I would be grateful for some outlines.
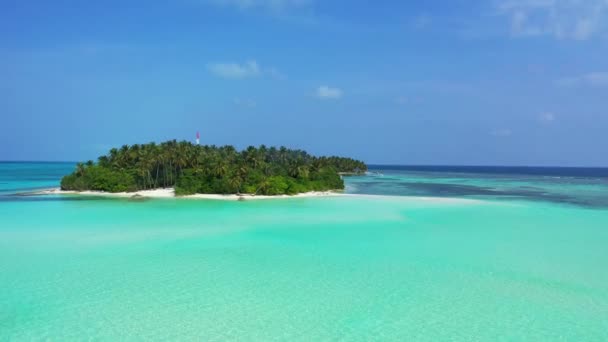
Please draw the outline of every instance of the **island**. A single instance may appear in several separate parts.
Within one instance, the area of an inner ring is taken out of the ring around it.
[[[154,143],[127,145],[111,149],[108,154],[99,157],[97,162],[78,163],[73,173],[62,177],[61,184],[61,191],[95,191],[113,193],[135,192],[143,190],[149,190],[173,188],[177,197],[198,194],[238,195],[242,194],[271,196],[280,195],[293,195],[311,192],[340,190],[344,189],[343,175],[362,174],[368,170],[364,162],[350,158],[338,157],[319,157],[313,156],[302,150],[261,146],[257,147],[251,146],[241,151],[231,146],[198,145],[185,141],[172,140],[158,144]]]

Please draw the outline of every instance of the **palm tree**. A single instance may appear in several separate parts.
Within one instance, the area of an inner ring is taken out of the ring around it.
[[[114,148],[113,148],[109,151],[110,161],[114,161],[117,157],[118,153],[118,149]]]
[[[248,173],[248,169],[246,164],[242,163],[238,164],[236,169],[236,173],[239,177],[244,179]]]
[[[177,184],[186,171],[193,178],[190,180],[192,189],[198,189],[202,186],[213,191],[235,191],[239,193],[243,188],[256,189],[255,193],[264,193],[280,191],[282,182],[290,182],[287,178],[298,179],[315,179],[314,187],[335,186],[340,184],[326,172],[334,171],[341,172],[363,172],[368,169],[364,163],[350,158],[330,157],[314,157],[301,150],[290,150],[285,147],[277,148],[262,145],[258,148],[251,146],[239,152],[232,146],[197,146],[185,141],[172,140],[158,144],[153,143],[128,145],[123,145],[120,149],[112,148],[107,155],[99,156],[97,165],[90,161],[85,164],[79,163],[71,176],[62,181],[62,188],[87,189],[93,186],[98,188],[105,183],[108,189],[131,188],[143,189],[173,186]],[[126,177],[116,177],[117,180],[93,179],[98,175],[108,175],[107,172],[91,172],[98,169],[102,171],[106,169]],[[308,182],[300,182],[303,188]],[[117,186],[116,181],[125,182]],[[85,179],[80,178],[86,175]]]
[[[252,146],[249,146],[245,152],[245,157],[247,161],[253,169],[257,169],[261,161],[260,155],[259,154],[256,148]]]
[[[213,172],[214,176],[220,178],[224,176],[227,172],[228,171],[228,167],[226,163],[222,159],[218,159],[213,166]]]
[[[281,164],[285,164],[287,160],[287,157],[289,152],[287,148],[285,146],[281,146],[279,149],[278,156],[279,154],[279,161]]]
[[[234,189],[235,189],[237,194],[240,194],[241,187],[243,182],[243,179],[238,175],[232,175],[228,180],[229,185]]]
[[[188,158],[188,152],[186,142],[180,142],[176,147],[176,153],[174,157],[175,163],[177,170],[176,170],[178,174],[182,174],[183,169],[187,166],[189,161]]]
[[[100,156],[98,159],[98,164],[103,167],[107,167],[110,166],[110,159],[109,157],[104,155],[105,156]]]
[[[77,176],[83,176],[85,172],[85,167],[83,163],[77,163],[76,170],[75,172]]]
[[[297,178],[301,178],[306,179],[309,177],[309,167],[304,164],[302,164],[298,166],[296,170],[297,176]]]
[[[270,181],[268,177],[264,176],[258,184],[255,194],[256,196],[261,190],[263,195],[264,194],[265,194],[267,190],[270,186]]]

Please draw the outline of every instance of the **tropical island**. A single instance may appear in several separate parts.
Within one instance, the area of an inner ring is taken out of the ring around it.
[[[172,140],[158,144],[154,143],[128,145],[111,149],[107,155],[100,156],[97,162],[78,163],[74,172],[63,177],[61,181],[61,190],[78,191],[96,191],[114,193],[173,188],[177,196],[200,194],[241,194],[273,196],[278,195],[293,195],[316,191],[344,190],[343,174],[360,174],[367,171],[366,163],[351,158],[335,157],[315,157],[302,150],[261,146],[257,147],[251,146],[239,152],[232,146],[203,146],[185,141]]]

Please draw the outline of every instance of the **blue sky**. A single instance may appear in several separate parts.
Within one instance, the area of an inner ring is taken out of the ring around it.
[[[336,154],[357,157],[370,163],[425,164],[608,166],[608,0],[385,1],[299,0],[50,1],[12,0],[0,2],[0,160],[92,160],[113,146],[171,139],[193,139],[199,129],[204,143],[242,147],[263,144],[302,148],[316,154]]]

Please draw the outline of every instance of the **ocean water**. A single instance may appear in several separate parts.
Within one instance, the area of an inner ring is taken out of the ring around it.
[[[60,175],[74,166],[70,164],[0,164],[0,341],[45,340],[107,340],[388,341],[498,341],[541,340],[608,341],[608,186],[604,170],[549,172],[445,168],[423,169],[376,167],[371,175],[346,178],[348,196],[231,202],[207,200],[159,199],[137,201],[79,196],[40,196],[28,194],[34,189],[58,185]]]

